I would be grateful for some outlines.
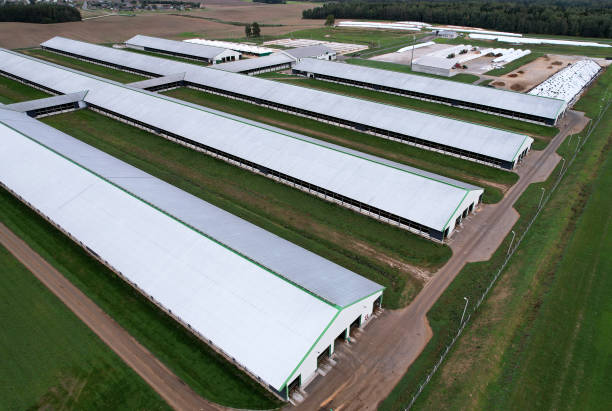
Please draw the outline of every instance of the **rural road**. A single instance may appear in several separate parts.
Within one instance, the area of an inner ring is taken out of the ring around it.
[[[555,152],[567,136],[583,128],[587,120],[581,113],[570,111],[562,121],[564,127],[542,152],[531,152],[518,171],[520,178],[499,204],[486,206],[472,218],[470,223],[451,244],[453,256],[429,281],[409,306],[400,310],[384,312],[381,317],[370,323],[362,334],[358,336],[356,346],[342,346],[337,349],[337,365],[323,378],[316,378],[305,390],[307,395],[304,401],[296,407],[301,410],[374,410],[390,392],[425,347],[432,334],[426,315],[431,308],[467,262],[486,260],[500,244],[518,218],[518,214],[512,207],[530,183],[545,180],[559,161],[559,157]]]
[[[164,365],[157,360],[155,356],[139,343],[91,300],[71,283],[61,274],[4,225],[0,221],[0,243],[10,252],[66,305],[71,310],[106,344],[129,366],[137,373],[173,408],[179,410],[221,410],[226,408],[208,402],[201,397]]]

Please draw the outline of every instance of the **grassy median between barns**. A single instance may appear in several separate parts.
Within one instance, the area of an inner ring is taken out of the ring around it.
[[[180,378],[202,396],[211,401],[234,408],[267,409],[278,406],[279,402],[260,386],[215,352],[151,303],[107,268],[92,258],[79,246],[27,207],[5,190],[0,187],[0,220],[91,299]],[[95,382],[97,390],[107,384]],[[134,403],[134,407],[141,408],[143,404]],[[35,298],[28,298],[24,301],[35,302]],[[112,370],[99,369],[106,374]],[[65,377],[70,379],[70,368]],[[102,361],[96,367],[106,366]]]
[[[460,108],[428,101],[371,90],[358,87],[298,76],[288,75],[277,73],[266,73],[259,76],[292,84],[336,93],[420,111],[484,125],[503,129],[514,132],[527,134],[536,138],[544,140],[546,143],[560,131],[555,127],[546,126],[467,109]]]
[[[397,308],[407,304],[422,286],[413,276],[416,269],[434,270],[448,260],[451,254],[450,249],[404,230],[339,206],[270,179],[169,141],[155,135],[86,110],[44,118],[44,122],[178,187],[343,266],[386,286],[385,303],[389,308]]]
[[[0,350],[2,354],[2,366],[0,370],[0,408],[7,410],[46,409],[137,409],[160,410],[170,409],[160,397],[77,317],[30,272],[0,244],[0,326],[3,331],[0,340]]]
[[[21,53],[43,60],[97,76],[102,77],[122,83],[127,83],[145,80],[147,77],[132,73],[123,71],[70,57],[65,55],[41,49],[28,49],[26,50],[20,50]]]
[[[0,103],[5,104],[9,104],[49,97],[50,95],[42,91],[9,78],[0,75]]]
[[[518,178],[517,174],[470,161],[427,150],[333,125],[237,100],[193,89],[180,88],[163,93],[169,96],[278,127],[370,154],[483,187],[486,191],[483,200],[486,204],[500,201],[504,193]]]
[[[611,402],[609,359],[612,355],[612,307],[609,296],[612,291],[612,221],[610,201],[612,197],[612,118],[608,112],[602,119],[512,259],[486,301],[466,329],[456,346],[417,402],[415,408],[430,409],[603,409]],[[469,297],[471,307],[482,293],[505,257],[511,238],[509,234],[490,261],[467,265],[427,315],[435,335],[380,409],[397,409],[406,405],[458,327],[463,307],[463,296]],[[542,187],[549,191],[561,168],[561,163],[545,183],[531,185],[515,206],[522,215],[514,229],[519,237],[537,209]],[[593,118],[598,115],[602,98],[612,84],[612,70],[607,70],[575,107]],[[577,135],[562,144],[558,151],[568,162],[576,148]]]

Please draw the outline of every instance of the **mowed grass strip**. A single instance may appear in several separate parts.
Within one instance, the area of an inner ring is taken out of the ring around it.
[[[610,332],[611,310],[609,296],[612,286],[609,276],[611,248],[610,233],[610,190],[612,179],[610,155],[612,151],[612,118],[608,115],[603,118],[520,247],[489,296],[414,407],[420,409],[605,409],[610,402],[610,363],[606,360],[612,350]],[[462,314],[465,295],[469,298],[471,308],[503,261],[511,240],[510,233],[490,261],[468,264],[445,292],[427,316],[435,333],[423,352],[383,404],[382,409],[397,409],[406,405],[456,331]],[[515,205],[521,216],[514,229],[519,236],[538,207],[542,186],[549,192],[561,168],[561,163],[545,183],[531,185]],[[576,110],[585,111],[590,118],[597,117],[602,98],[612,81],[612,71],[608,70],[576,105]],[[577,137],[573,136],[562,144],[557,153],[569,160],[576,148]]]
[[[450,249],[404,230],[339,206],[286,185],[169,141],[158,136],[90,111],[83,110],[45,118],[46,123],[133,165],[159,178],[288,240],[386,286],[385,303],[389,308],[398,308],[408,303],[422,285],[412,277],[414,265],[430,271],[447,261],[451,254]]]
[[[46,409],[131,409],[170,410],[169,406],[131,369],[29,271],[0,244],[0,328],[0,350],[2,354],[2,363],[0,367],[0,408],[7,410]]]
[[[21,53],[43,60],[97,76],[102,77],[122,83],[128,83],[145,80],[147,77],[128,72],[121,71],[116,69],[81,60],[57,53],[41,49],[30,49],[26,50],[20,50]]]
[[[342,84],[296,76],[284,75],[277,73],[265,73],[267,78],[304,87],[312,88],[336,93],[419,111],[503,129],[532,136],[538,140],[542,140],[546,144],[560,131],[555,127],[546,126],[480,112],[412,98]]]
[[[494,203],[500,201],[504,193],[518,178],[515,173],[454,157],[352,130],[245,102],[191,88],[180,88],[164,92],[163,94],[207,107],[271,125],[370,154],[480,186],[485,187],[484,203]]]
[[[49,97],[51,96],[47,93],[9,78],[0,75],[0,103],[5,104],[9,104]]]
[[[59,271],[167,366],[180,378],[206,399],[232,408],[268,409],[277,407],[279,403],[262,387],[220,356],[100,263],[89,256],[83,249],[5,190],[0,187],[0,220]],[[107,363],[101,362],[96,368],[83,366],[83,371],[73,372],[69,369],[64,372],[69,383],[73,374],[95,381],[92,390],[108,393],[117,389],[116,400],[108,397],[107,402],[121,408],[146,408],[146,402],[137,403],[138,395],[134,392],[134,400],[123,396],[119,389],[125,386],[125,396],[131,393],[128,379],[114,380]],[[44,346],[38,356],[30,359],[34,373],[41,372],[36,363],[45,357]],[[25,304],[37,304],[37,299],[31,295],[23,300]],[[64,378],[59,369],[50,371],[59,379],[59,387]],[[80,353],[74,345],[83,344],[75,338],[73,345],[67,345],[67,351],[73,349]],[[45,341],[44,337],[28,340],[31,345],[36,341]],[[13,289],[7,286],[1,289],[8,291]],[[39,362],[40,368],[44,368],[44,362]],[[62,365],[62,358],[57,358],[58,363]],[[133,406],[123,406],[133,401]],[[91,407],[76,407],[82,409],[91,409]],[[1,334],[8,339],[6,331]],[[114,387],[106,389],[105,384]]]

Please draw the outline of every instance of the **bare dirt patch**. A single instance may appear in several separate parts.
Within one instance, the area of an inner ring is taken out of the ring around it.
[[[526,87],[523,84],[519,83],[515,83],[509,88],[514,91],[521,91],[525,90]]]
[[[244,36],[244,27],[239,25],[225,24],[220,22],[163,13],[139,13],[132,17],[115,15],[76,22],[53,24],[40,24],[7,22],[0,24],[0,46],[11,49],[16,48],[36,47],[42,42],[54,36],[64,36],[73,39],[97,43],[121,42],[137,34],[141,34],[181,39],[181,33],[192,32],[205,38],[236,38]],[[251,3],[231,1],[227,3],[206,4],[206,8],[202,10],[194,10],[184,13],[194,16],[237,22],[251,22],[256,21],[262,24],[282,25],[277,27],[262,27],[262,35],[278,35],[305,28],[323,26],[318,20],[301,20],[301,10],[313,7],[308,4],[269,5],[261,3]]]
[[[516,91],[527,91],[541,83],[557,72],[581,58],[577,56],[553,55],[545,55],[535,60],[520,67],[519,69],[500,77],[502,84],[498,84],[498,81],[492,84],[505,89]]]
[[[497,86],[501,87],[505,86],[505,82],[500,81],[496,81],[492,83],[493,86]]]
[[[511,73],[513,74],[509,74],[508,77],[513,78],[517,77],[519,75],[516,73]]]

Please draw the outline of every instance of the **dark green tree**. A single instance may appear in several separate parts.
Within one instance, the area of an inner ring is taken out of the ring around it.
[[[261,33],[260,27],[258,23],[257,22],[253,22],[251,26],[252,26],[252,36],[255,37],[260,37]]]
[[[245,36],[248,38],[252,36],[252,28],[250,24],[247,24],[245,27]]]
[[[327,26],[332,27],[335,23],[335,18],[333,14],[329,14],[326,18],[325,26]]]

